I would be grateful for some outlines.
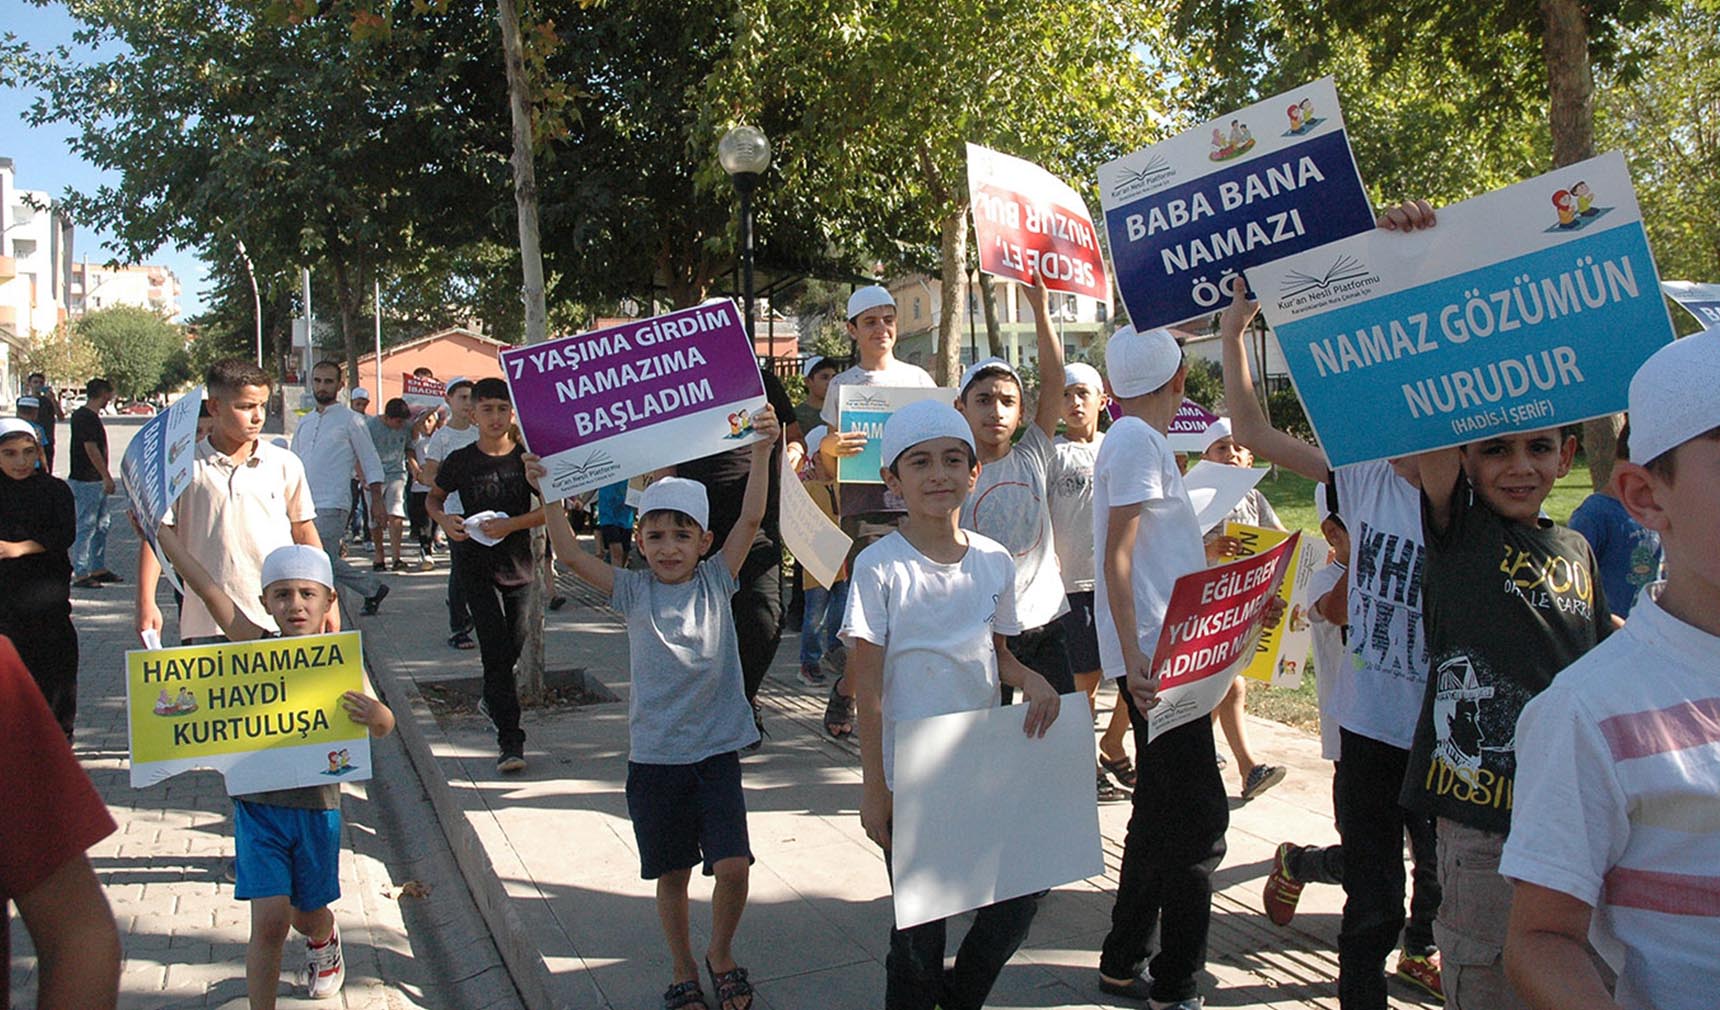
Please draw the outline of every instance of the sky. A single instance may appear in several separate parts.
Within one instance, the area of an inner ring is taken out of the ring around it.
[[[11,157],[18,188],[45,191],[57,198],[70,190],[91,191],[105,182],[118,183],[117,173],[101,171],[83,161],[67,143],[74,130],[64,123],[32,129],[24,117],[37,94],[34,89],[0,88],[0,157]],[[62,5],[39,7],[24,0],[0,0],[0,30],[12,34],[35,49],[71,42],[75,23]],[[201,312],[210,284],[206,267],[192,250],[166,246],[147,259],[149,263],[169,266],[182,284],[181,304],[184,318]],[[105,263],[119,252],[105,244],[111,236],[74,221],[73,251],[76,258]]]

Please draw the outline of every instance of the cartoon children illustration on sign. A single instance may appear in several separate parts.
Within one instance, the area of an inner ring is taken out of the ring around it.
[[[1591,187],[1584,181],[1580,181],[1572,187],[1570,192],[1576,199],[1576,209],[1579,216],[1586,217],[1592,217],[1598,212],[1593,206],[1593,193]]]
[[[152,710],[155,715],[170,717],[183,715],[195,712],[198,708],[195,698],[188,689],[182,687],[176,697],[170,699],[166,688],[162,688]]]
[[[728,438],[739,438],[752,432],[753,428],[750,415],[744,411],[730,413],[727,418],[730,429]]]
[[[1560,189],[1553,195],[1552,200],[1558,214],[1558,227],[1568,229],[1574,228],[1578,226],[1576,207],[1578,199],[1568,190]]]
[[[328,767],[324,774],[337,776],[348,773],[354,770],[350,762],[349,750],[343,748],[337,751],[329,751],[327,755]]]
[[[1209,160],[1216,161],[1228,160],[1246,152],[1254,146],[1254,138],[1246,125],[1237,120],[1232,120],[1228,138],[1222,129],[1215,127],[1212,132],[1211,145],[1213,150],[1209,152]]]

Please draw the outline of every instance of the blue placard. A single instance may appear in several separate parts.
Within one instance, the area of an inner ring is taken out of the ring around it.
[[[1661,286],[1665,294],[1687,311],[1705,328],[1720,327],[1720,284],[1673,281],[1664,281]]]
[[[892,414],[908,404],[928,399],[941,399],[947,402],[954,398],[953,391],[938,388],[859,386],[837,386],[838,404],[838,430],[843,432],[862,431],[869,437],[858,455],[841,458],[838,462],[838,481],[843,484],[882,484],[881,442],[884,425]]]
[[[1330,79],[1323,79],[1223,117],[1104,166],[1099,173],[1105,225],[1119,290],[1133,324],[1141,329],[1179,322],[1221,309],[1229,274],[1372,229],[1375,216],[1357,171]]]
[[[1670,321],[1622,157],[1610,154],[1441,210],[1437,227],[1410,236],[1376,231],[1257,269],[1250,274],[1320,443],[1333,466],[1414,453],[1516,432],[1566,424],[1626,409],[1629,379],[1646,358],[1673,338]],[[1578,215],[1565,208],[1573,184],[1597,195]]]

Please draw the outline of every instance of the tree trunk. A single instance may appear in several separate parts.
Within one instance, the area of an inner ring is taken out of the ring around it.
[[[532,345],[546,340],[547,316],[538,219],[538,197],[532,147],[533,138],[529,94],[516,0],[497,0],[497,16],[503,43],[512,127],[512,168],[516,201],[522,270],[525,342]],[[526,635],[518,665],[518,684],[522,701],[529,704],[542,702],[544,690],[544,612],[543,581],[537,577],[537,569],[546,547],[542,529],[532,530],[533,574],[526,602],[527,612]]]
[[[986,329],[989,355],[1000,358],[1005,357],[1001,337],[997,306],[995,279],[985,273],[975,271],[982,298],[983,313]]]
[[[331,265],[335,278],[335,292],[343,342],[343,357],[345,364],[345,385],[349,392],[359,385],[358,368],[358,297],[352,268],[341,256],[330,256]],[[306,383],[310,380],[307,374]]]
[[[939,386],[950,387],[960,378],[961,369],[962,322],[964,318],[967,293],[966,249],[967,243],[967,202],[963,200],[953,206],[940,223],[941,295],[941,317],[939,321],[934,378]]]
[[[1579,0],[1541,0],[1540,8],[1543,24],[1543,51],[1549,86],[1549,123],[1553,146],[1553,166],[1557,168],[1595,156],[1592,70],[1588,50],[1587,9]],[[1617,414],[1586,421],[1583,426],[1583,442],[1593,488],[1598,489],[1610,482],[1621,419]]]

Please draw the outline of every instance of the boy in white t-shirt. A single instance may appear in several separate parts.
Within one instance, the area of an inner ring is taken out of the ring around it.
[[[1720,553],[1720,400],[1720,330],[1712,329],[1662,348],[1639,369],[1629,388],[1634,462],[1619,461],[1613,480],[1619,499],[1637,522],[1660,535],[1668,578],[1643,588],[1623,628],[1570,665],[1524,709],[1517,724],[1518,759],[1514,815],[1498,872],[1515,882],[1504,960],[1516,994],[1537,1010],[1615,1007],[1696,1010],[1715,1006],[1720,984]],[[1619,974],[1610,994],[1588,952],[1589,940]]]
[[[1248,354],[1241,335],[1258,308],[1247,300],[1245,286],[1238,284],[1219,324],[1227,405],[1235,438],[1262,459],[1334,488],[1351,536],[1347,605],[1349,674],[1339,680],[1333,706],[1339,723],[1342,772],[1333,798],[1344,834],[1344,911],[1338,939],[1339,999],[1341,1010],[1384,1010],[1388,1002],[1384,967],[1403,930],[1406,883],[1402,853],[1404,831],[1411,833],[1417,852],[1433,852],[1433,818],[1406,810],[1398,800],[1429,674],[1420,588],[1427,555],[1422,531],[1419,472],[1414,458],[1351,464],[1333,471],[1321,447],[1271,427],[1255,397]],[[1427,989],[1439,988],[1438,951],[1405,948],[1396,968],[1400,978]],[[1413,201],[1388,210],[1377,222],[1382,229],[1407,232],[1433,227],[1437,219],[1426,201]],[[1425,899],[1438,906],[1437,884],[1430,881]],[[1418,876],[1417,899],[1425,891]]]
[[[1103,673],[1124,680],[1119,691],[1135,730],[1137,777],[1110,932],[1104,942],[1099,967],[1101,989],[1109,995],[1148,1000],[1151,1007],[1199,1010],[1198,979],[1204,967],[1211,912],[1212,876],[1225,851],[1228,806],[1209,719],[1195,719],[1148,740],[1145,712],[1157,704],[1157,678],[1151,662],[1176,579],[1206,566],[1200,526],[1166,435],[1183,397],[1186,370],[1175,338],[1163,328],[1142,333],[1125,326],[1106,342],[1108,392],[1126,415],[1110,427],[1095,463],[1093,509],[1096,614]]]
[[[1094,605],[1093,468],[1104,435],[1097,428],[1106,401],[1102,376],[1092,365],[1076,362],[1065,366],[1063,405],[1063,433],[1056,438],[1049,487],[1049,501],[1059,567],[1069,609],[1061,620],[1076,688],[1087,695],[1091,712],[1097,717],[1097,694],[1102,678]],[[1120,699],[1113,705],[1108,723],[1098,742],[1099,766],[1096,770],[1096,797],[1100,803],[1121,802],[1130,797],[1137,775],[1123,742],[1129,726],[1127,707]]]
[[[1075,690],[1063,625],[1059,620],[1068,607],[1061,577],[1049,504],[1049,481],[1054,452],[1052,438],[1062,413],[1060,398],[1042,392],[1061,388],[1065,379],[1061,344],[1048,319],[1047,294],[1042,278],[1031,288],[1028,299],[1034,315],[1042,385],[1034,416],[1017,441],[1013,441],[1023,422],[1025,389],[1018,372],[1005,360],[993,357],[976,362],[963,373],[955,406],[969,424],[980,462],[979,480],[960,510],[960,525],[1001,543],[1016,563],[1016,612],[1022,631],[1008,640],[1014,657],[1043,676],[1060,695]],[[1012,688],[1003,687],[1004,703],[1013,701]]]
[[[1042,736],[1058,715],[1059,697],[1045,679],[1016,660],[1006,646],[1005,637],[1017,633],[1014,563],[1005,547],[958,526],[959,511],[979,476],[977,457],[968,423],[948,404],[925,400],[899,410],[886,423],[882,438],[885,481],[907,504],[902,526],[863,550],[855,561],[842,635],[850,651],[845,673],[856,689],[864,789],[860,815],[867,835],[890,855],[894,735],[897,721],[997,706],[1000,681],[1022,689],[1027,701],[1024,729],[1031,736]],[[946,919],[890,932],[885,1003],[886,1010],[925,1010],[935,1005],[954,1010],[979,1010],[999,973],[1026,936],[1038,899],[1028,894],[979,909],[950,971],[944,970]]]

